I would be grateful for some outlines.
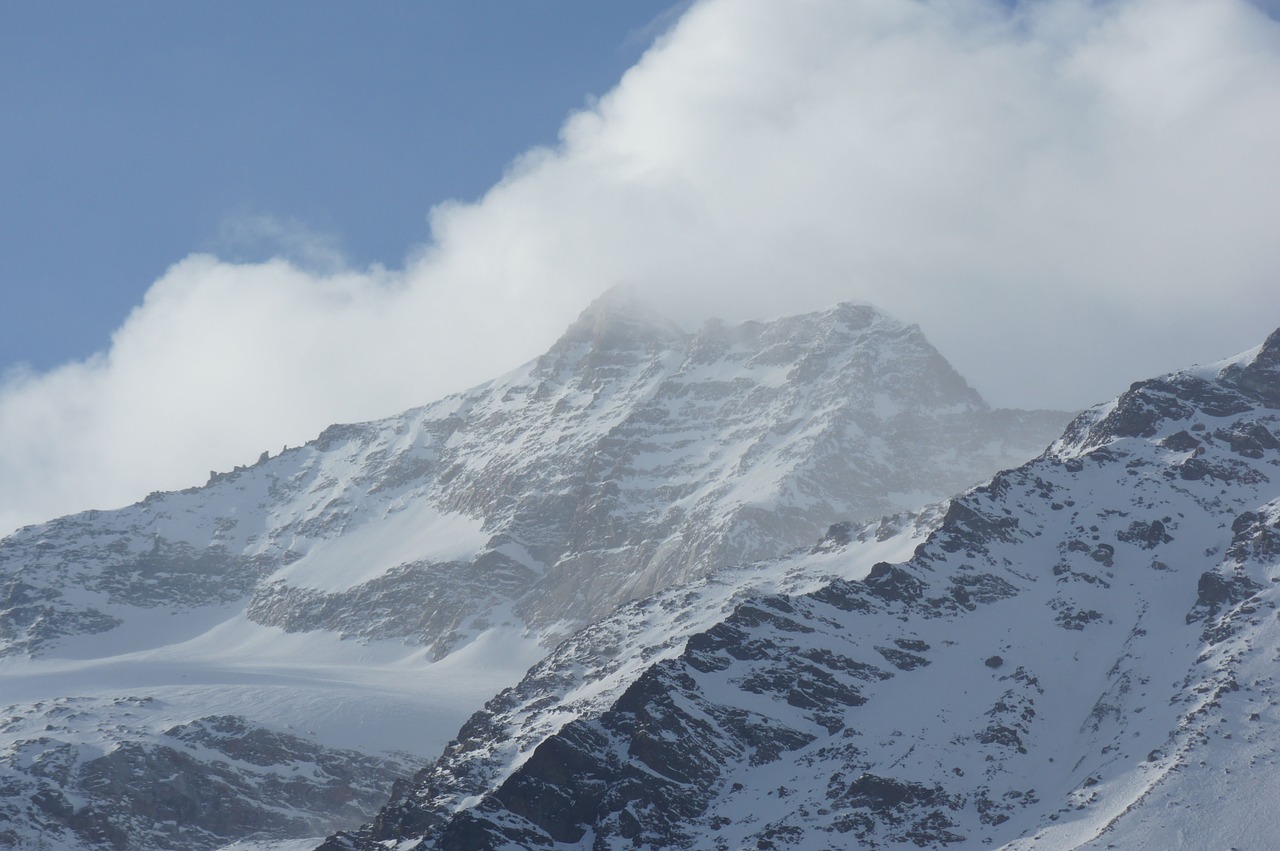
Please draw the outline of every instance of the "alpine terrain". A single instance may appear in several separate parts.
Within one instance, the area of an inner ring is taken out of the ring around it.
[[[124,510],[91,511],[19,530],[0,543],[0,847],[194,849],[324,834],[371,819],[393,784],[436,756],[467,716],[553,651],[552,661],[528,676],[606,694],[629,683],[644,652],[675,660],[690,633],[711,628],[754,589],[805,594],[842,574],[852,550],[905,559],[904,543],[922,538],[932,516],[900,514],[952,494],[1039,451],[1067,420],[1065,413],[991,410],[918,331],[863,305],[846,304],[815,314],[684,332],[621,289],[594,303],[546,354],[494,382],[379,422],[331,427],[307,444],[212,477],[204,487],[154,495]],[[810,561],[777,559],[798,547],[807,549],[840,519],[848,520]],[[540,715],[547,738],[574,714]],[[510,712],[486,722],[497,726],[522,717],[509,693]],[[454,745],[449,760],[477,760]],[[594,660],[571,672],[580,651]]]
[[[467,722],[439,760],[403,784],[370,826],[330,838],[324,849],[638,848],[825,849],[962,846],[1016,849],[1275,848],[1280,836],[1280,459],[1280,334],[1277,330],[1263,345],[1225,362],[1136,383],[1119,398],[1083,413],[1039,456],[924,514],[867,525],[835,525],[815,549],[715,574],[625,607],[575,635]]]

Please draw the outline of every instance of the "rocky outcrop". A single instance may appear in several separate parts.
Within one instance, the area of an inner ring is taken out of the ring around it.
[[[673,648],[642,641],[621,651],[627,686],[610,686],[606,702],[574,700],[591,685],[571,672],[582,666],[571,641],[534,682],[477,716],[442,760],[409,783],[369,829],[332,837],[325,849],[372,849],[392,841],[417,849],[541,848],[941,847],[957,843],[1006,847],[1173,847],[1195,836],[1242,848],[1259,836],[1280,835],[1280,820],[1265,806],[1279,787],[1275,773],[1280,697],[1273,673],[1280,585],[1275,529],[1280,527],[1280,494],[1272,480],[1280,466],[1280,413],[1273,407],[1268,345],[1228,364],[1141,383],[1118,400],[1081,416],[1047,454],[952,501],[938,524],[904,562],[877,561],[848,526],[833,526],[819,546],[786,558],[773,570],[798,576],[817,560],[851,575],[803,592],[749,596]],[[525,748],[502,751],[505,767],[477,756],[538,730]],[[1180,472],[1191,457],[1214,474],[1190,478]],[[517,704],[560,720],[547,725]],[[1233,794],[1214,797],[1225,773]],[[666,612],[677,634],[683,608]],[[628,609],[614,623],[639,616]]]
[[[107,708],[90,699],[60,699],[29,708],[11,707],[3,711],[5,731],[39,730],[31,739],[19,736],[0,758],[0,848],[13,848],[212,849],[248,836],[266,839],[315,835],[360,818],[404,770],[402,763],[324,747],[298,736],[264,728],[233,716],[210,716],[162,730],[103,727],[92,744],[77,733],[75,720],[96,713],[140,716],[156,702],[146,698],[120,698]]]
[[[593,305],[544,356],[496,381],[378,423],[331,426],[310,443],[220,474],[198,489],[158,494],[120,511],[89,512],[21,530],[0,543],[0,676],[14,674],[33,704],[67,698],[62,682],[96,707],[75,713],[56,737],[0,726],[0,760],[10,760],[16,798],[45,804],[12,812],[26,837],[55,834],[63,847],[204,847],[261,830],[278,837],[366,821],[388,755],[372,756],[350,799],[337,797],[339,761],[297,756],[311,748],[356,752],[305,730],[339,703],[326,684],[365,689],[364,649],[387,666],[369,715],[403,721],[400,682],[484,644],[524,635],[561,659],[560,639],[621,606],[664,636],[642,638],[650,662],[679,654],[682,639],[731,609],[748,590],[788,593],[811,589],[819,573],[761,579],[753,566],[727,587],[719,584],[730,567],[812,546],[835,520],[854,520],[820,546],[827,558],[852,545],[880,546],[916,520],[901,513],[932,497],[943,498],[1005,464],[1035,454],[1067,418],[1063,413],[991,410],[919,333],[863,304],[733,327],[716,322],[689,334],[619,291]],[[633,630],[606,626],[567,641],[562,651],[578,653],[575,674],[544,667],[467,728],[462,740],[477,743],[512,712],[539,719],[509,745],[518,752],[537,747],[553,717],[526,702],[549,682],[590,684],[581,706],[603,704],[623,691]],[[469,690],[449,703],[449,727],[415,729],[404,748],[422,756],[485,698]],[[473,770],[469,788],[486,788],[494,763],[458,746],[451,777]],[[28,769],[45,755],[75,762],[75,771],[34,780]],[[115,698],[157,696],[176,705],[117,706]],[[82,776],[113,790],[118,807],[93,797]],[[205,691],[188,690],[187,659],[201,666]],[[409,826],[420,814],[406,809],[381,820]],[[506,685],[519,678],[518,666],[503,658],[499,666]],[[285,746],[280,712],[300,722]],[[252,658],[230,660],[219,655],[229,641]],[[860,521],[888,513],[900,513],[867,531]],[[905,655],[885,660],[886,667],[917,664]],[[326,669],[311,653],[343,657]],[[441,700],[414,692],[416,708]],[[233,699],[220,691],[229,678],[238,684]],[[158,818],[160,834],[139,825]],[[254,689],[271,682],[269,700]]]
[[[68,635],[113,629],[141,608],[191,609],[242,601],[253,621],[291,631],[328,630],[352,638],[397,638],[426,644],[439,656],[503,618],[545,632],[551,641],[627,602],[730,565],[766,558],[817,540],[834,519],[864,521],[948,496],[1000,468],[1035,454],[1061,427],[1065,414],[991,410],[919,333],[865,305],[845,304],[821,313],[730,327],[717,322],[687,334],[620,291],[590,307],[544,356],[493,383],[381,422],[331,427],[309,444],[214,477],[206,487],[159,495],[121,511],[88,513],[19,531],[0,545],[0,654],[38,652]]]

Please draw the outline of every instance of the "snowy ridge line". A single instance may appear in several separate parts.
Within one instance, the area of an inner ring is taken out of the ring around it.
[[[1190,370],[1136,384],[1115,402],[1086,412],[1044,455],[950,501],[941,522],[906,560],[875,562],[862,580],[835,580],[812,592],[747,597],[672,653],[628,669],[629,683],[571,718],[504,773],[469,775],[465,751],[480,752],[540,724],[516,713],[496,721],[406,788],[366,831],[331,837],[328,849],[583,848],[914,847],[976,842],[1007,849],[1222,847],[1265,847],[1280,835],[1280,818],[1269,804],[1280,792],[1280,696],[1274,672],[1280,637],[1280,335],[1278,330],[1261,347],[1212,371]],[[544,693],[522,698],[548,716],[569,705],[576,679],[558,692],[549,669]],[[856,573],[857,548],[785,558],[798,571],[812,559],[848,557],[844,572]],[[543,665],[568,672],[585,663],[567,647]],[[440,806],[464,790],[460,805]]]
[[[465,720],[574,631],[631,602],[712,577],[728,565],[766,560],[818,539],[834,519],[865,520],[940,499],[1041,448],[1066,419],[1065,413],[992,411],[914,328],[858,304],[785,319],[685,332],[616,293],[592,306],[542,358],[478,388],[376,423],[332,426],[308,444],[217,475],[204,487],[154,495],[124,510],[87,512],[21,530],[0,543],[0,691],[22,722],[0,727],[0,785],[13,792],[3,844],[202,851],[237,841],[276,842],[350,827],[373,816],[387,795],[378,769],[352,781],[313,768],[303,754],[351,753],[350,765],[422,765],[439,753]],[[630,675],[602,655],[573,687],[582,712],[608,702]],[[266,741],[289,742],[262,771],[218,754]],[[537,737],[473,765],[486,772],[536,752]],[[62,699],[83,708],[60,718],[58,736],[40,734],[41,713]],[[217,728],[218,747],[169,736],[166,731]],[[689,599],[712,614],[733,596],[710,590]],[[544,739],[570,721],[533,708]],[[765,583],[774,592],[807,586],[802,572]],[[162,808],[161,832],[148,825]],[[355,797],[336,798],[344,782]]]
[[[730,328],[712,323],[693,336],[615,295],[588,310],[546,356],[478,389],[377,423],[331,427],[312,443],[219,477],[203,488],[155,496],[120,511],[86,513],[18,531],[0,546],[0,578],[8,587],[0,636],[0,653],[34,654],[76,634],[111,633],[147,607],[186,610],[244,600],[251,620],[293,632],[323,630],[362,639],[389,638],[424,643],[438,658],[485,629],[509,624],[533,627],[551,641],[626,602],[730,564],[767,558],[818,537],[834,518],[869,519],[946,496],[1006,463],[1035,454],[1063,414],[991,411],[915,330],[863,306]],[[408,598],[427,603],[410,617]],[[515,620],[494,619],[507,608]]]
[[[878,560],[904,556],[942,516],[939,508],[916,515],[898,515],[854,530],[849,523],[835,525],[817,546],[803,551],[814,556],[799,562],[794,556],[721,570],[707,578],[619,608],[612,616],[580,630],[557,647],[518,684],[495,697],[466,723],[435,765],[419,773],[410,784],[398,784],[392,799],[417,800],[441,790],[430,802],[430,810],[442,817],[472,806],[485,785],[498,785],[519,768],[541,743],[575,719],[605,709],[647,665],[682,654],[689,637],[706,628],[755,594],[800,593],[820,587],[854,565],[869,565]],[[381,823],[392,821],[395,802],[379,818]]]

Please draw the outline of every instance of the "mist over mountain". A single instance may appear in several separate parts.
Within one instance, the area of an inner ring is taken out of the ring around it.
[[[214,475],[205,487],[155,495],[119,511],[82,513],[20,530],[0,543],[0,684],[7,703],[0,748],[5,820],[0,843],[58,847],[213,848],[230,841],[319,835],[369,818],[393,778],[436,756],[465,718],[568,636],[629,603],[685,586],[730,587],[727,602],[769,577],[767,572],[722,586],[724,570],[812,546],[835,521],[864,522],[936,501],[1037,452],[1060,430],[1068,414],[991,409],[915,328],[858,303],[769,322],[708,323],[693,334],[678,328],[623,288],[593,303],[546,354],[494,382],[379,422],[331,427],[311,443]]]
[[[1042,446],[1066,415],[990,409],[918,332],[865,306],[843,305],[823,313],[734,327],[710,324],[696,335],[686,334],[619,290],[593,305],[543,357],[493,383],[381,422],[332,427],[307,445],[212,478],[206,487],[152,497],[121,512],[90,512],[22,530],[8,539],[0,556],[17,590],[5,626],[3,652],[35,652],[63,637],[115,631],[137,612],[165,604],[202,607],[248,598],[247,619],[291,632],[329,631],[347,637],[407,639],[426,645],[439,657],[470,636],[497,624],[581,625],[627,601],[733,563],[770,556],[816,539],[833,518],[868,519],[940,498]]]
[[[644,4],[503,8],[466,4],[142,6],[0,6],[6,158],[4,251],[12,351],[0,376],[0,851],[379,851],[509,849],[1279,849],[1280,330],[1280,92],[1280,0],[875,0],[685,0],[615,46],[597,22],[632,18]],[[477,173],[431,149],[429,134],[495,156]],[[613,56],[582,94],[575,55]],[[539,77],[579,88],[552,115]],[[488,134],[476,109],[537,131]],[[502,81],[524,56],[539,66],[516,90]],[[1228,361],[1178,370],[1263,341]]]
[[[1136,383],[1122,397],[1081,414],[1039,458],[998,475],[915,522],[834,528],[818,547],[757,567],[771,578],[736,600],[726,586],[748,587],[741,572],[630,606],[579,634],[468,722],[440,760],[403,785],[370,827],[331,838],[324,849],[418,848],[765,848],[930,847],[1073,848],[1270,847],[1280,835],[1277,813],[1280,700],[1275,674],[1280,574],[1280,336],[1278,330],[1263,345],[1225,362]]]

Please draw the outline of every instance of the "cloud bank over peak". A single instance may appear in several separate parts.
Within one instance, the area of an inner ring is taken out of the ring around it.
[[[1044,0],[1006,5],[988,0],[803,0],[706,0],[694,4],[607,95],[565,121],[557,147],[530,151],[480,200],[436,206],[424,242],[396,269],[348,270],[326,253],[326,263],[236,263],[196,254],[171,267],[114,336],[108,352],[45,374],[10,373],[0,391],[0,528],[200,482],[206,474],[307,439],[329,423],[386,415],[482,381],[539,353],[601,290],[628,281],[687,327],[707,317],[763,318],[863,299],[915,323],[992,402],[1069,408],[1097,401],[1145,375],[1234,353],[1280,325],[1280,157],[1280,26],[1252,5],[1231,0]]]

